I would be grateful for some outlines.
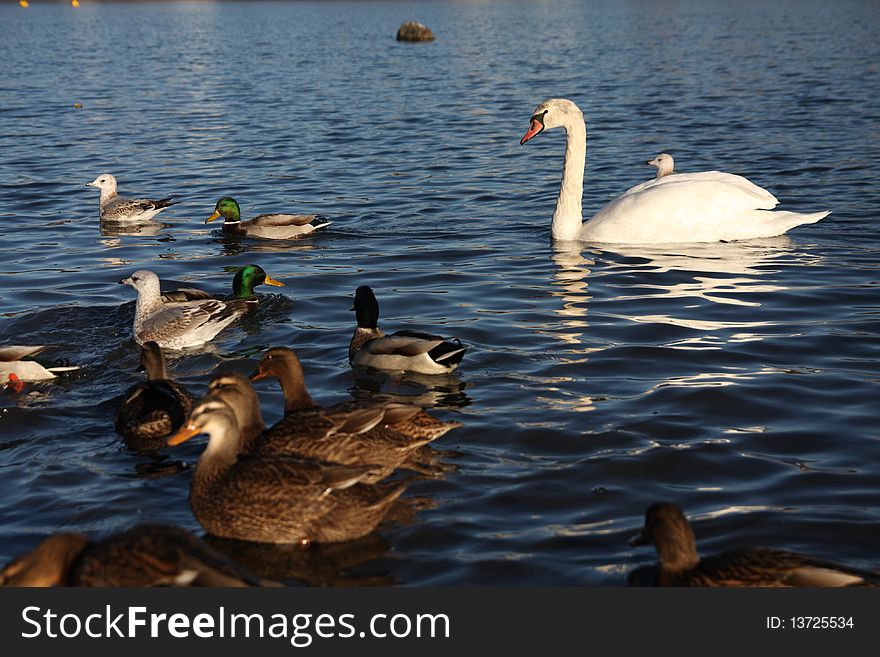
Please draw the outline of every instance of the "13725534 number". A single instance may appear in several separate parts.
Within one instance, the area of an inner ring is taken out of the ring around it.
[[[854,625],[853,617],[833,616],[794,616],[789,619],[791,629],[852,629]]]

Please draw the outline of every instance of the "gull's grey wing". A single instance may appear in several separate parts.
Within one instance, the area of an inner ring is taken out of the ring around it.
[[[170,197],[158,200],[140,199],[127,199],[118,197],[101,208],[101,218],[105,220],[119,220],[129,218],[136,218],[140,215],[150,212],[153,213],[174,204]]]
[[[146,318],[140,327],[139,333],[147,339],[154,339],[158,338],[162,341],[169,341],[196,329],[212,321],[220,321],[234,312],[227,308],[227,304],[215,300],[206,302],[167,305],[161,310]]]

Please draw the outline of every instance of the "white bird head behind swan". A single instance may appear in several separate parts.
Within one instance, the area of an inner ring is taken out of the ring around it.
[[[560,127],[566,131],[566,146],[562,179],[551,226],[552,239],[618,243],[672,243],[728,241],[777,236],[795,226],[818,221],[827,215],[828,211],[806,214],[783,211],[770,212],[779,203],[771,193],[740,176],[716,171],[665,175],[637,185],[611,201],[587,222],[583,223],[582,208],[583,182],[586,157],[586,127],[582,112],[572,101],[565,99],[549,99],[540,104],[532,114],[529,128],[519,143],[524,144],[545,130]]]
[[[647,165],[655,166],[657,169],[656,178],[660,178],[664,176],[672,174],[674,170],[674,160],[672,156],[666,153],[661,153],[653,159],[646,162]]]

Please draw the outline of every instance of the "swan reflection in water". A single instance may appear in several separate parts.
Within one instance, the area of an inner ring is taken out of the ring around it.
[[[601,307],[603,316],[641,323],[659,323],[707,331],[768,326],[774,323],[752,319],[752,315],[744,310],[739,321],[717,321],[699,317],[703,302],[756,308],[762,305],[759,295],[788,290],[776,276],[788,265],[811,266],[821,262],[820,257],[799,248],[787,236],[728,243],[702,243],[674,245],[593,245],[576,242],[555,242],[552,258],[556,266],[550,292],[563,301],[562,307],[554,312],[563,320],[553,334],[571,344],[583,342],[588,306],[592,302],[594,314]],[[644,308],[656,309],[657,304],[671,299],[696,300],[697,304],[676,302],[674,314],[641,313]],[[588,288],[588,282],[626,292],[604,299],[594,299]]]
[[[554,241],[551,257],[555,265],[548,292],[559,300],[553,309],[554,317],[530,327],[532,331],[562,341],[561,349],[552,355],[554,366],[530,380],[541,390],[539,400],[550,407],[571,410],[592,410],[595,397],[575,393],[568,381],[581,378],[581,365],[599,352],[633,346],[660,347],[689,350],[722,349],[727,344],[765,339],[778,323],[772,315],[754,311],[769,302],[765,296],[786,290],[781,273],[787,268],[817,265],[822,258],[795,244],[786,236],[741,242],[649,245],[593,244],[571,241]],[[687,329],[687,334],[659,331],[656,345],[628,345],[620,337],[627,324],[665,325]],[[698,372],[687,378],[690,385],[714,385],[719,378],[712,372]],[[718,307],[732,307],[719,317]],[[735,379],[735,373],[726,372],[726,381]]]

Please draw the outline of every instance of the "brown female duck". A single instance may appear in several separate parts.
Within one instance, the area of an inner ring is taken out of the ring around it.
[[[165,439],[184,423],[192,407],[194,400],[192,395],[181,385],[169,379],[162,350],[156,342],[151,341],[144,344],[141,351],[141,366],[147,372],[148,380],[129,389],[118,409],[115,422],[115,430],[122,436],[129,447],[141,451],[149,451],[159,449],[165,445]]]
[[[366,481],[379,481],[399,467],[420,469],[414,458],[421,447],[459,426],[459,422],[441,422],[416,406],[398,403],[355,401],[345,402],[328,407],[320,407],[308,394],[300,361],[293,350],[285,348],[272,348],[265,353],[251,380],[273,377],[279,379],[285,398],[285,418],[266,432],[255,448],[259,453],[286,453],[350,465],[373,463],[383,466]]]
[[[339,542],[361,537],[372,532],[404,490],[404,486],[358,486],[374,466],[343,466],[296,458],[241,454],[238,426],[233,411],[218,397],[208,397],[197,403],[184,427],[167,442],[173,447],[201,433],[209,434],[209,442],[196,467],[191,484],[190,501],[195,517],[208,532],[217,536],[255,542],[276,543],[298,543],[305,546],[312,542]]]
[[[164,525],[141,525],[129,530],[94,542],[84,535],[77,533],[55,533],[43,540],[34,550],[13,560],[0,571],[0,585],[27,587],[69,586],[108,587],[177,586],[214,586],[235,587],[261,585],[260,583],[217,552],[183,529]]]
[[[644,529],[629,542],[632,546],[653,543],[659,555],[659,565],[647,571],[641,567],[630,574],[630,585],[681,586],[736,587],[821,587],[876,586],[880,583],[880,574],[864,572],[794,552],[770,548],[754,548],[729,551],[701,559],[697,552],[693,531],[680,508],[670,503],[656,503],[647,508]]]

